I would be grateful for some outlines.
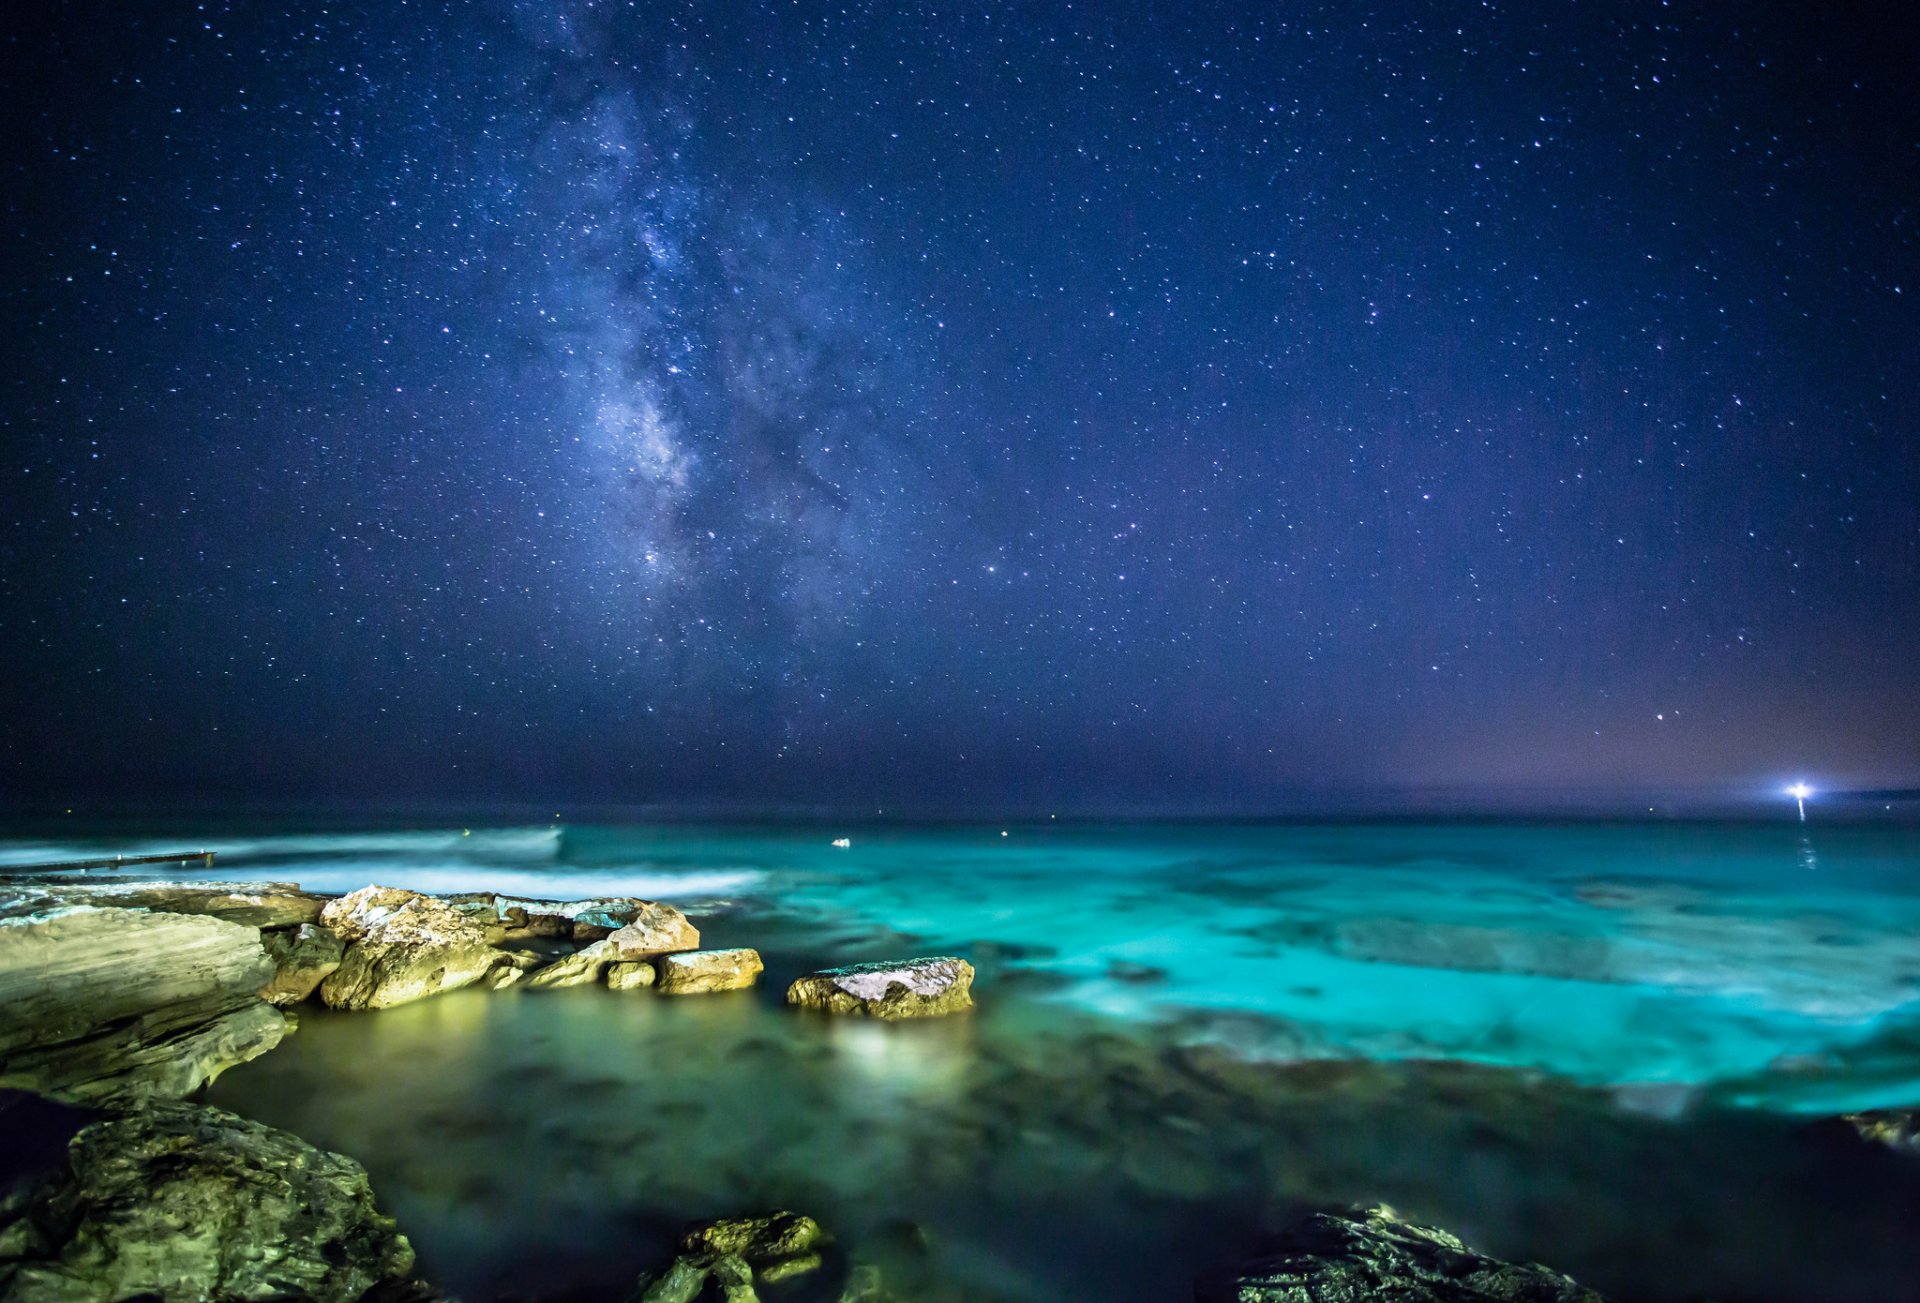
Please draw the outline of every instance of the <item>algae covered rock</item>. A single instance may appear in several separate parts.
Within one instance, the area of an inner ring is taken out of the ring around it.
[[[476,983],[506,961],[490,944],[489,925],[475,914],[421,893],[371,885],[328,903],[320,919],[346,946],[340,965],[320,983],[321,998],[329,1007],[356,1010],[388,1007]]]
[[[1599,1295],[1563,1275],[1537,1264],[1517,1265],[1475,1253],[1447,1231],[1407,1223],[1383,1205],[1349,1213],[1316,1213],[1295,1224],[1275,1246],[1275,1251],[1239,1271],[1201,1279],[1196,1288],[1197,1303],[1318,1303],[1323,1300],[1364,1300],[1382,1303],[1603,1303]]]
[[[763,963],[757,951],[745,948],[722,950],[684,952],[664,955],[655,961],[658,988],[662,994],[692,994],[740,989],[753,986],[763,970]]]
[[[16,1086],[70,1102],[115,1103],[182,1096],[198,1089],[226,1068],[272,1049],[286,1033],[285,1018],[256,994],[275,974],[256,929],[212,917],[115,908],[77,907],[0,919],[0,1086]]]
[[[348,1303],[405,1281],[413,1266],[413,1251],[392,1220],[378,1211],[363,1168],[348,1158],[316,1149],[291,1134],[205,1106],[166,1102],[94,1123],[79,1131],[68,1146],[66,1167],[0,1206],[0,1303],[98,1303],[137,1298],[173,1303],[284,1300]]]
[[[758,1303],[754,1283],[773,1285],[818,1269],[822,1264],[820,1249],[829,1238],[814,1219],[785,1210],[763,1216],[723,1219],[695,1226],[682,1236],[679,1255],[665,1270],[643,1280],[631,1297],[631,1303],[691,1303],[702,1296],[710,1280],[717,1288],[723,1303]]]
[[[273,978],[260,992],[261,997],[276,1005],[296,1004],[309,998],[326,977],[339,968],[345,950],[340,940],[329,928],[309,923],[290,929],[263,932],[261,938],[264,950],[277,967]]]
[[[890,1020],[950,1014],[974,1007],[970,992],[975,969],[963,959],[945,956],[851,965],[808,974],[793,982],[786,993],[787,1004],[835,1013],[861,1015]]]

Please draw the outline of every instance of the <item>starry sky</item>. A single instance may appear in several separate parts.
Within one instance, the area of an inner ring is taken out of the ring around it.
[[[1793,778],[1888,787],[1920,780],[1920,27],[1900,5],[1585,3],[587,3],[161,3],[10,9],[3,34],[0,361],[0,783],[18,799],[570,799],[705,806],[1280,812],[1439,791],[1523,805],[1568,793],[1766,792]]]

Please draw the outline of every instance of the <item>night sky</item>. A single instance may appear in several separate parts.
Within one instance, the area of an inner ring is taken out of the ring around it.
[[[4,21],[0,412],[0,782],[18,800],[512,800],[996,810],[1286,811],[1444,791],[1523,805],[1574,792],[1769,793],[1788,780],[1880,786],[1920,782],[1920,28],[1905,5],[1067,3],[179,4],[13,7]]]

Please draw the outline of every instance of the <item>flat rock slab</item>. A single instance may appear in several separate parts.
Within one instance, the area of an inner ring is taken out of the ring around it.
[[[1201,1279],[1196,1288],[1197,1303],[1315,1303],[1320,1300],[1378,1300],[1382,1303],[1602,1303],[1601,1296],[1566,1276],[1536,1264],[1515,1264],[1478,1254],[1446,1231],[1405,1222],[1387,1207],[1375,1207],[1348,1213],[1316,1213],[1301,1220],[1282,1237],[1274,1252],[1239,1271]]]
[[[681,952],[661,956],[655,962],[658,990],[664,994],[695,994],[748,988],[755,984],[765,967],[758,952],[749,948]]]
[[[73,1102],[119,1103],[189,1094],[231,1066],[271,1049],[285,1035],[286,1019],[256,994],[276,973],[255,929],[212,917],[150,912],[142,909],[76,907],[0,920],[0,1082]]]
[[[785,998],[790,1005],[841,1014],[861,1015],[889,1020],[945,1015],[973,1008],[970,991],[975,969],[964,960],[950,955],[889,962],[864,963],[819,971],[799,978],[789,987]]]
[[[43,1178],[29,1195],[0,1207],[0,1303],[99,1303],[136,1298],[175,1303],[294,1299],[348,1303],[407,1279],[414,1254],[392,1219],[378,1212],[363,1168],[348,1158],[316,1149],[294,1135],[210,1107],[168,1102],[97,1122],[79,1131],[68,1145],[66,1167]]]
[[[41,879],[33,882],[9,883],[0,897],[0,915],[40,914],[57,908],[85,906],[148,910],[165,913],[208,916],[256,928],[292,927],[317,921],[328,898],[287,883],[166,882],[91,882],[63,879]]]

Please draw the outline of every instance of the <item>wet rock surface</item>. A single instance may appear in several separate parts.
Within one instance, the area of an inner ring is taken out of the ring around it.
[[[212,917],[116,908],[66,907],[49,913],[0,919],[0,1083],[75,1102],[120,1102],[181,1096],[198,1089],[225,1069],[270,1050],[286,1032],[285,1018],[256,994],[276,973],[255,929]]]
[[[346,945],[340,965],[320,983],[320,997],[330,1007],[341,1009],[377,1009],[402,1004],[479,982],[507,960],[492,947],[490,925],[473,913],[437,898],[397,888],[369,886],[327,903],[320,920]]]
[[[348,1158],[324,1152],[285,1132],[202,1105],[163,1102],[87,1125],[68,1144],[65,1165],[0,1204],[0,1299],[7,1303],[99,1303],[134,1298],[186,1303],[196,1300],[309,1300],[350,1303],[376,1291],[398,1295],[413,1266],[413,1251],[392,1220],[378,1211],[363,1168]]]
[[[787,1004],[839,1014],[853,1014],[889,1020],[945,1015],[973,1008],[970,991],[975,969],[963,959],[947,956],[889,962],[863,963],[817,971],[793,981],[786,994]]]
[[[663,994],[681,995],[725,991],[751,987],[756,983],[764,967],[761,957],[755,950],[744,948],[721,950],[681,952],[662,956],[655,962],[658,989]]]
[[[1348,1213],[1315,1213],[1304,1218],[1281,1237],[1271,1252],[1237,1272],[1202,1277],[1196,1286],[1196,1303],[1324,1303],[1347,1300],[1386,1303],[1602,1303],[1601,1296],[1557,1272],[1536,1264],[1516,1265],[1476,1253],[1447,1231],[1405,1222],[1390,1208],[1378,1206]]]

